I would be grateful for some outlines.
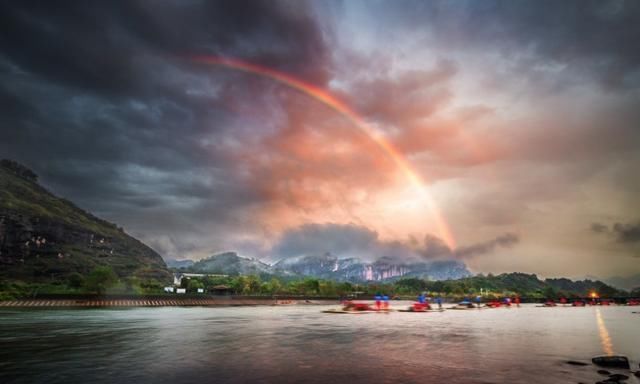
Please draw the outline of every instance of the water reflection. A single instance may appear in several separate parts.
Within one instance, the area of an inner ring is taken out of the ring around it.
[[[427,382],[470,383],[595,382],[598,376],[591,367],[576,368],[565,365],[566,360],[587,360],[602,353],[603,345],[636,359],[640,335],[637,331],[638,318],[626,308],[536,308],[527,305],[520,308],[434,313],[402,313],[354,315],[323,314],[320,307],[284,307],[218,308],[139,308],[124,310],[18,310],[0,312],[0,382],[5,383],[133,382],[175,384],[213,382],[219,383],[278,382],[422,383]],[[394,303],[398,307],[410,305]]]
[[[600,308],[596,308],[596,316],[598,327],[599,334],[602,346],[604,353],[610,356],[614,355],[613,350],[613,345],[601,313]]]

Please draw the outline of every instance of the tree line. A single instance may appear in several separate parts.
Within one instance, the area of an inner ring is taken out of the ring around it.
[[[180,285],[189,293],[197,293],[199,289],[210,294],[222,292],[235,295],[262,295],[269,296],[286,295],[328,297],[368,297],[379,293],[395,297],[410,298],[420,294],[456,299],[481,295],[487,299],[517,296],[533,299],[551,299],[585,297],[594,292],[601,297],[640,297],[640,287],[628,292],[617,289],[602,282],[589,280],[573,281],[566,279],[551,279],[541,280],[535,274],[513,273],[507,273],[498,275],[481,275],[455,280],[434,281],[416,277],[408,277],[392,281],[378,282],[355,282],[337,281],[308,277],[282,277],[266,275],[211,276],[183,278]],[[163,294],[167,282],[150,278],[130,277],[118,277],[110,266],[99,266],[86,275],[75,273],[70,274],[65,281],[48,284],[41,284],[18,282],[0,282],[0,299],[10,299],[48,293],[73,294],[129,294],[152,295]]]

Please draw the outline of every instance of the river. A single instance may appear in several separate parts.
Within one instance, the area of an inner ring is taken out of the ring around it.
[[[403,313],[348,315],[320,313],[327,306],[300,306],[267,307],[169,307],[157,308],[49,310],[43,309],[0,309],[0,383],[240,383],[254,382],[369,383],[579,383],[592,383],[602,378],[593,366],[573,366],[566,364],[567,360],[590,360],[593,356],[608,353],[625,354],[632,360],[633,370],[637,370],[640,357],[640,314],[631,313],[638,307],[539,308],[529,304],[520,308],[453,311],[438,313]],[[633,376],[628,383],[640,383]],[[394,307],[401,308],[403,304],[394,302]]]

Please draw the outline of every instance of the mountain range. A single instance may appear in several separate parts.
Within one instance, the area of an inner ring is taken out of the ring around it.
[[[283,259],[273,264],[268,264],[259,260],[242,257],[234,252],[226,252],[197,261],[190,266],[187,260],[171,261],[169,265],[176,268],[193,272],[238,275],[255,274],[264,276],[268,275],[285,277],[306,276],[341,281],[361,282],[370,281],[386,281],[406,277],[417,277],[432,280],[442,280],[457,279],[472,276],[463,262],[453,260],[417,261],[409,262],[392,258],[384,257],[374,262],[366,262],[357,258],[346,258],[342,259],[329,253],[314,255],[308,255]]]

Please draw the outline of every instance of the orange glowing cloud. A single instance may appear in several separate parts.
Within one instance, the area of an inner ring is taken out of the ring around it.
[[[442,216],[438,207],[429,192],[425,182],[400,151],[393,146],[382,133],[369,124],[349,106],[324,89],[305,82],[292,76],[276,70],[240,60],[228,58],[211,56],[193,56],[192,61],[199,63],[220,66],[261,76],[271,79],[303,93],[329,107],[343,117],[377,147],[397,168],[414,189],[418,191],[419,198],[426,203],[439,235],[446,243],[451,248],[455,247],[455,240],[448,225]],[[313,142],[305,142],[299,138],[291,137],[291,143],[296,143],[289,147],[290,152],[303,159],[308,156],[316,156]],[[286,146],[290,144],[285,141],[281,145]]]

